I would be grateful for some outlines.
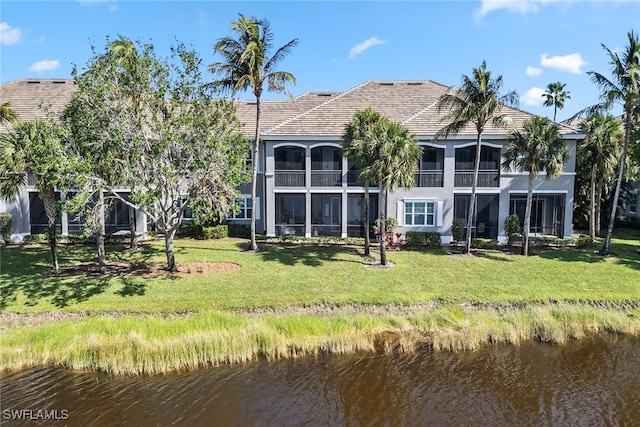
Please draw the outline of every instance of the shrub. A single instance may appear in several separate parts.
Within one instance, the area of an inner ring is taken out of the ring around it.
[[[213,226],[206,226],[202,228],[203,232],[203,239],[218,239],[228,237],[228,227],[224,224]]]
[[[198,239],[203,239],[204,237],[203,226],[190,221],[189,223],[185,223],[181,224],[179,229],[180,235],[184,237],[188,237]]]
[[[472,247],[480,249],[497,249],[499,244],[497,240],[492,239],[480,238],[476,238],[472,240]]]
[[[412,247],[432,247],[436,248],[441,246],[441,237],[440,233],[434,232],[426,232],[408,231],[406,234],[406,242],[407,246]]]
[[[515,214],[513,214],[508,216],[505,220],[504,229],[508,237],[508,245],[511,247],[515,239],[521,232],[520,218]]]
[[[395,232],[398,226],[398,220],[394,217],[387,217],[385,222],[386,234],[386,243],[388,247],[392,247],[396,242],[394,241],[394,237],[397,237],[397,243],[399,244],[403,243],[400,238],[400,234]],[[381,220],[380,218],[375,221],[374,227],[373,225],[374,234],[381,238]]]
[[[12,215],[8,213],[0,213],[0,232],[6,244],[10,242],[11,231],[12,219]]]
[[[233,237],[250,238],[250,225],[242,224],[228,224],[228,236]]]
[[[462,219],[460,218],[454,218],[452,224],[452,234],[453,240],[456,245],[464,238],[464,223]]]

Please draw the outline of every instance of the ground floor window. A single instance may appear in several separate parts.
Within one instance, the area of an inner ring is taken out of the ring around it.
[[[105,201],[108,207],[105,211],[105,233],[108,235],[113,234],[119,231],[130,230],[130,223],[129,210],[132,208],[116,197],[105,195]],[[129,197],[128,193],[118,194],[127,199]]]
[[[276,212],[275,218],[276,228],[276,234],[281,235],[304,235],[305,231],[306,211],[305,194],[275,194]]]
[[[341,236],[342,224],[342,194],[336,193],[331,194],[311,194],[311,223],[313,236]]]
[[[435,226],[436,222],[436,201],[407,201],[405,204],[405,226]]]
[[[562,237],[564,234],[564,213],[565,195],[549,195],[533,194],[530,222],[530,233],[548,235],[552,235]],[[523,195],[512,195],[510,198],[510,204],[509,215],[516,214],[520,219],[521,226],[524,226],[524,222],[526,209],[526,201],[527,197],[524,193]]]
[[[476,198],[473,223],[472,224],[472,237],[496,239],[500,228],[498,223],[499,207],[499,194],[478,194]],[[454,218],[458,218],[462,220],[464,224],[466,232],[471,195],[454,195]]]
[[[236,204],[232,216],[233,219],[251,219],[252,211],[252,200],[250,195],[242,195],[236,199]]]
[[[48,229],[48,220],[43,202],[39,196],[39,192],[29,192],[30,220],[31,235],[47,233]],[[61,218],[59,213],[56,219],[56,232],[61,234]],[[55,192],[55,200],[60,202],[60,192]]]
[[[369,217],[367,227],[365,225],[365,211],[364,194],[349,194],[347,197],[347,233],[348,237],[364,237],[365,233],[365,227],[369,230],[370,237],[374,237],[373,229],[372,227],[378,216],[378,194],[369,194]]]

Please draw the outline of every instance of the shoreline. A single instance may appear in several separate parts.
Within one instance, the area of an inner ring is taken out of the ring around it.
[[[151,375],[228,364],[244,363],[259,359],[274,360],[323,353],[412,353],[419,349],[428,348],[434,351],[470,351],[485,345],[502,343],[517,345],[530,340],[560,344],[583,337],[590,333],[607,332],[640,336],[640,302],[624,301],[559,302],[551,301],[546,303],[514,304],[443,304],[435,302],[403,306],[371,306],[356,304],[335,307],[328,305],[234,311],[217,311],[157,314],[54,312],[24,315],[9,313],[0,313],[0,372],[12,372],[39,366],[58,366],[72,370],[104,372],[115,375]]]

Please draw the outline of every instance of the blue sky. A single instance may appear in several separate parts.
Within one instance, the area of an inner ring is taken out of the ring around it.
[[[597,102],[599,93],[585,72],[593,70],[609,75],[611,68],[602,44],[614,50],[624,49],[629,31],[640,32],[640,1],[511,0],[441,1],[263,1],[259,2],[82,0],[74,1],[22,1],[3,0],[0,4],[0,79],[2,83],[24,78],[70,78],[72,63],[82,68],[91,56],[91,43],[103,50],[107,36],[113,38],[120,34],[132,39],[153,43],[159,53],[166,54],[175,39],[195,47],[207,65],[218,60],[211,47],[219,38],[229,35],[230,23],[240,14],[268,19],[276,36],[274,46],[279,46],[294,38],[299,38],[299,44],[279,67],[296,75],[297,83],[289,88],[294,96],[313,90],[347,90],[367,80],[426,79],[453,86],[459,85],[462,73],[468,75],[485,60],[493,75],[503,75],[504,90],[517,90],[521,97],[520,109],[552,118],[553,108],[542,106],[541,94],[549,82],[562,81],[572,98],[558,114],[558,120],[566,119],[578,110]],[[265,94],[265,98],[282,99],[272,94]]]

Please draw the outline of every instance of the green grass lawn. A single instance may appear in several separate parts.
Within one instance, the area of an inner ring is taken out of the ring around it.
[[[604,331],[640,335],[640,259],[638,233],[619,233],[611,247],[616,256],[604,258],[597,255],[597,249],[535,249],[533,256],[509,255],[497,250],[479,250],[477,256],[451,256],[444,249],[423,251],[403,250],[390,252],[389,259],[396,265],[388,270],[365,267],[359,248],[336,245],[266,245],[260,253],[243,252],[246,241],[233,239],[214,241],[177,240],[176,247],[177,262],[198,261],[236,263],[239,270],[206,276],[133,276],[48,277],[48,247],[37,245],[3,247],[0,253],[0,371],[52,364],[74,369],[100,370],[118,374],[155,373],[266,358],[293,357],[320,352],[389,351],[411,352],[428,345],[437,350],[465,350],[489,343],[505,342],[513,344],[532,339],[560,343],[594,332]],[[107,246],[108,259],[142,263],[164,262],[162,242],[145,243],[143,251],[131,255],[118,245]],[[93,260],[94,252],[92,246],[65,245],[60,248],[61,267]],[[305,313],[299,307],[312,307]]]
[[[391,251],[388,258],[396,265],[389,269],[372,269],[365,266],[357,248],[338,245],[323,246],[301,245],[266,245],[263,253],[244,253],[245,240],[227,239],[214,241],[176,240],[176,257],[178,262],[191,261],[230,262],[240,265],[240,270],[205,276],[145,276],[104,277],[98,276],[57,278],[43,275],[49,268],[48,247],[39,245],[11,246],[2,248],[0,256],[0,311],[7,313],[41,313],[55,310],[89,312],[158,313],[195,312],[206,310],[246,310],[299,306],[365,304],[394,304],[398,305],[419,304],[435,301],[442,303],[516,304],[552,301],[640,302],[640,242],[637,232],[620,234],[611,244],[616,256],[604,258],[597,255],[597,248],[535,249],[533,256],[508,255],[496,250],[485,250],[475,257],[451,256],[444,250],[415,251],[411,250]],[[112,260],[164,262],[163,242],[145,243],[143,253],[130,254],[117,245],[107,245],[107,257]],[[60,247],[61,266],[94,260],[95,252],[92,246],[64,245]]]

